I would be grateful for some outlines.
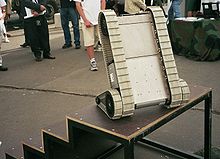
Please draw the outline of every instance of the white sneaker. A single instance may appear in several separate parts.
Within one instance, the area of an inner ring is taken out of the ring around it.
[[[5,43],[9,43],[10,42],[8,38],[6,36],[4,40]]]
[[[95,60],[91,60],[93,61],[90,61],[90,70],[93,71],[97,71],[98,69],[97,64]]]

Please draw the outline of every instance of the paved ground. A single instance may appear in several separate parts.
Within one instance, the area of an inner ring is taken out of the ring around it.
[[[63,44],[63,37],[62,30],[55,28],[51,24],[50,33],[52,54],[56,56],[56,60],[44,60],[39,63],[35,62],[30,50],[30,48],[20,48],[19,45],[24,41],[23,31],[19,30],[11,32],[10,43],[3,44],[1,53],[3,56],[5,65],[9,66],[9,71],[0,73],[0,158],[4,158],[4,150],[18,144],[24,139],[35,135],[39,133],[41,128],[57,123],[64,120],[66,114],[95,103],[94,96],[107,89],[108,85],[101,51],[96,54],[99,67],[99,72],[90,72],[87,57],[83,46],[79,51],[72,48],[64,50],[61,48]],[[198,107],[187,112],[168,124],[158,130],[148,137],[188,152],[195,152],[203,148],[203,105],[198,105]],[[180,56],[175,56],[180,77],[184,79],[189,83],[193,85],[201,85],[213,88],[213,126],[212,139],[213,147],[220,147],[220,129],[219,125],[220,121],[220,100],[219,96],[220,92],[219,82],[220,80],[220,61],[212,62],[198,62],[192,61]],[[152,158],[156,159],[167,158],[177,158],[165,153],[154,150],[150,148],[148,149],[139,146],[135,148],[137,157],[141,159],[146,158]],[[110,158],[121,158],[119,153]]]

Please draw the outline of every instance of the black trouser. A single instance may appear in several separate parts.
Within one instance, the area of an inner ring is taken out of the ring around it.
[[[43,56],[49,56],[50,54],[50,53],[49,34],[47,21],[44,15],[41,15],[37,17],[33,17],[31,18],[25,19],[25,23],[27,24],[27,28],[30,40],[30,44],[32,52],[34,53],[35,57],[41,57],[41,51],[43,51]]]
[[[26,21],[23,22],[24,29],[25,43],[28,43],[26,44],[30,45],[30,34],[32,34],[28,32],[29,30],[28,29],[28,25]]]

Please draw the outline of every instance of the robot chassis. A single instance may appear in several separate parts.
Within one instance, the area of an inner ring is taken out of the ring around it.
[[[132,15],[128,14],[123,16],[117,17],[114,11],[110,10],[101,11],[99,15],[99,25],[100,39],[102,44],[106,70],[108,75],[110,89],[102,93],[96,97],[96,103],[107,115],[111,119],[119,119],[126,116],[130,116],[134,114],[134,110],[142,107],[164,105],[168,108],[180,106],[188,101],[190,96],[190,91],[186,82],[179,78],[175,62],[167,29],[166,20],[160,7],[149,7],[146,12],[139,14]]]

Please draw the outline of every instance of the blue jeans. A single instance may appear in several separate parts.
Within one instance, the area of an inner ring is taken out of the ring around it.
[[[78,13],[74,8],[70,7],[68,8],[61,8],[60,12],[61,18],[61,23],[63,30],[64,34],[65,42],[66,45],[70,45],[72,42],[70,31],[69,25],[69,21],[71,21],[72,22],[74,38],[74,44],[76,45],[80,45],[80,39],[79,22],[79,18]]]
[[[172,0],[172,3],[168,12],[168,19],[171,20],[175,18],[177,18],[181,17],[180,8],[180,0]]]

